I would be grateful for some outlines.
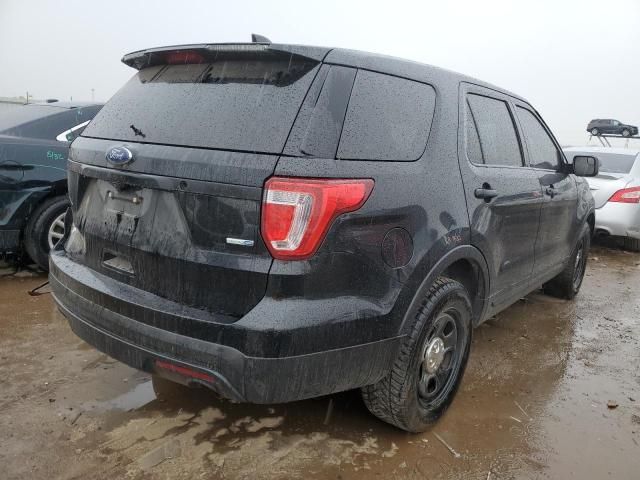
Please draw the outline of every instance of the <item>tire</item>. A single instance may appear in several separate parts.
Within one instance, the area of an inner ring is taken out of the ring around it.
[[[53,227],[55,238],[64,233],[64,216],[66,211],[70,204],[66,196],[56,196],[48,199],[38,206],[31,215],[24,232],[24,246],[26,251],[32,260],[43,270],[48,271],[48,256],[50,248],[50,232]],[[55,226],[54,223],[62,219],[62,227],[58,222]]]
[[[389,374],[379,382],[362,388],[362,397],[369,411],[380,419],[401,429],[411,432],[422,432],[434,423],[446,410],[451,403],[462,379],[469,355],[472,335],[472,313],[470,297],[461,283],[441,276],[435,282],[424,299],[417,313],[410,333],[403,342],[398,355]],[[443,348],[437,348],[438,339],[444,343]],[[451,353],[445,353],[453,346]]]
[[[628,237],[621,237],[620,240],[620,244],[623,249],[629,251],[636,252],[640,252],[640,239],[636,239]]]
[[[622,136],[625,137],[629,137],[630,135],[630,131],[627,129],[623,129],[622,132]]]
[[[563,271],[551,280],[543,285],[543,290],[545,294],[555,297],[570,300],[576,296],[580,289],[584,276],[590,247],[591,235],[589,227],[585,226],[567,265]]]
[[[592,130],[591,128],[590,134],[594,136],[598,136],[600,133],[599,129],[597,128],[593,128]]]

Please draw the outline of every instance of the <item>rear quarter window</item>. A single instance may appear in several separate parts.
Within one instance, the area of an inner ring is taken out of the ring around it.
[[[348,160],[378,160],[413,161],[418,159],[424,152],[435,108],[435,91],[431,86],[413,81],[360,69],[356,74],[337,152],[337,158]]]

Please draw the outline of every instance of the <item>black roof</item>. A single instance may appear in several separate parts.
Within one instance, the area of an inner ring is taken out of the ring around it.
[[[288,44],[258,43],[218,43],[216,44],[197,44],[168,46],[141,50],[127,54],[122,58],[122,62],[136,69],[141,69],[164,62],[164,55],[169,52],[179,52],[192,51],[212,57],[222,54],[240,53],[271,54],[283,53],[297,55],[328,63],[360,68],[432,84],[442,82],[468,82],[502,92],[525,101],[522,97],[506,90],[483,81],[452,71],[426,64],[396,57],[361,51],[345,49]]]

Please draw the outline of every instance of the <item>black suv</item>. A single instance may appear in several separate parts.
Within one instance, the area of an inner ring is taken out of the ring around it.
[[[633,136],[638,134],[638,127],[636,126],[625,124],[613,119],[595,119],[590,121],[586,130],[595,136],[604,134],[619,135],[626,137]]]
[[[462,75],[413,62],[350,50],[271,44],[214,44],[158,48],[125,55],[123,62],[139,71],[110,101],[72,145],[68,167],[71,211],[66,218],[68,236],[50,255],[50,279],[56,302],[76,333],[98,349],[136,368],[183,383],[204,385],[233,400],[260,403],[287,402],[361,387],[366,406],[381,419],[409,431],[422,431],[448,407],[460,382],[470,350],[472,328],[543,284],[547,292],[568,299],[577,294],[583,278],[594,220],[594,203],[584,176],[598,173],[595,157],[576,157],[571,165],[537,112],[522,98]]]

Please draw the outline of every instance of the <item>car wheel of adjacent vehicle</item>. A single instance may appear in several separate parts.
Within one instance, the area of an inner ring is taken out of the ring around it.
[[[622,237],[620,243],[621,246],[624,250],[636,252],[640,252],[640,239],[636,239],[628,237]]]
[[[600,133],[598,128],[593,128],[590,133],[595,136],[599,135],[599,133]]]
[[[629,137],[630,135],[630,131],[628,129],[624,129],[623,131],[622,129],[622,136],[625,137]]]
[[[415,318],[411,332],[403,342],[398,356],[389,374],[379,382],[362,389],[362,396],[369,411],[384,421],[410,432],[420,432],[425,430],[443,414],[452,401],[462,378],[468,358],[472,335],[472,311],[469,296],[463,285],[454,280],[441,277],[433,285],[424,299]]]
[[[591,233],[589,227],[585,226],[579,240],[565,269],[558,275],[550,281],[543,285],[543,289],[546,294],[556,297],[570,300],[576,296],[581,287],[586,269],[588,255],[590,247]]]
[[[69,202],[66,196],[58,196],[47,200],[37,207],[30,217],[24,232],[24,242],[25,250],[33,261],[42,269],[48,270],[48,256],[49,252],[64,235],[64,218],[66,211],[69,206]]]

